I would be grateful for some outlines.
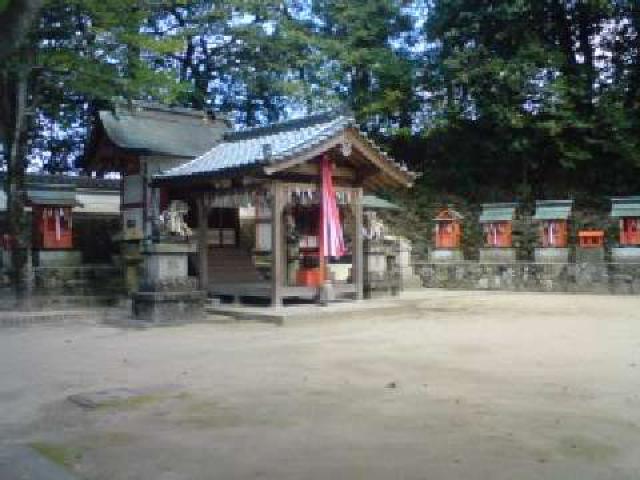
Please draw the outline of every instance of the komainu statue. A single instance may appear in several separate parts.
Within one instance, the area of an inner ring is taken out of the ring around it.
[[[175,200],[170,203],[169,208],[160,213],[158,219],[158,230],[161,238],[177,238],[185,239],[192,236],[193,233],[191,229],[187,224],[185,218],[189,210],[188,205],[183,201]]]

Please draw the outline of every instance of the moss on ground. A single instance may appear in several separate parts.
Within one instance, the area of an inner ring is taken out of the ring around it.
[[[134,409],[157,402],[161,399],[160,395],[140,395],[110,400],[102,403],[98,407],[99,409],[120,410],[127,410]]]
[[[68,469],[73,468],[82,458],[82,453],[79,449],[60,444],[44,442],[35,442],[29,445],[41,455],[56,464]]]

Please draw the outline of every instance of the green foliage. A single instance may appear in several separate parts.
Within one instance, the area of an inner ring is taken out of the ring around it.
[[[425,129],[425,151],[437,151],[434,169],[439,179],[444,162],[458,167],[445,182],[450,188],[459,189],[460,185],[491,185],[514,192],[514,182],[533,195],[543,195],[578,187],[595,191],[630,192],[640,187],[633,174],[640,162],[639,120],[637,100],[638,84],[635,75],[639,65],[637,9],[629,2],[594,0],[580,2],[549,0],[501,0],[497,1],[442,0],[434,2],[427,25],[428,36],[436,44],[431,87],[436,93],[438,127]],[[458,146],[462,141],[473,147]]]

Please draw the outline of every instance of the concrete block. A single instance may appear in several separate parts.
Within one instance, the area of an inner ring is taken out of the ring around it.
[[[82,264],[82,252],[78,250],[35,250],[33,253],[33,265],[37,267],[47,268],[66,267],[75,267]]]
[[[479,251],[479,259],[480,263],[516,263],[516,250],[512,248],[481,248]]]
[[[462,251],[458,249],[434,249],[429,252],[429,261],[435,263],[441,263],[460,262],[464,261],[464,259]]]
[[[579,246],[576,250],[576,264],[589,263],[605,263],[605,253],[604,248],[579,248]]]
[[[638,264],[640,267],[640,247],[616,247],[612,248],[611,255],[611,259],[613,263],[625,263]]]
[[[549,263],[561,263],[565,264],[569,262],[569,248],[535,248],[535,262],[544,264]]]

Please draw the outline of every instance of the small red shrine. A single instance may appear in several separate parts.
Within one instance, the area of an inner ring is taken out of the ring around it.
[[[463,216],[454,209],[448,207],[440,211],[440,212],[434,219],[435,224],[434,239],[436,249],[457,249],[461,247],[462,224]]]
[[[517,204],[513,203],[496,203],[494,204],[482,204],[482,212],[479,221],[483,225],[484,243],[486,248],[512,248],[512,226],[515,215]]]
[[[634,197],[612,198],[612,208],[611,217],[619,220],[620,237],[620,247],[635,247],[640,246],[640,197],[636,196]]]
[[[32,206],[32,245],[35,250],[67,250],[73,248],[73,237],[72,208],[78,205],[74,187],[67,185],[51,185],[41,186],[37,185],[29,188],[27,205]]]
[[[544,200],[536,202],[536,211],[533,219],[540,222],[539,234],[541,248],[567,248],[568,244],[568,222],[573,204],[573,200]]]
[[[64,206],[33,206],[33,247],[37,249],[71,249],[73,245],[72,238],[72,231],[71,208]]]
[[[579,247],[588,249],[591,248],[602,248],[604,245],[604,231],[600,230],[583,230],[578,232]]]

